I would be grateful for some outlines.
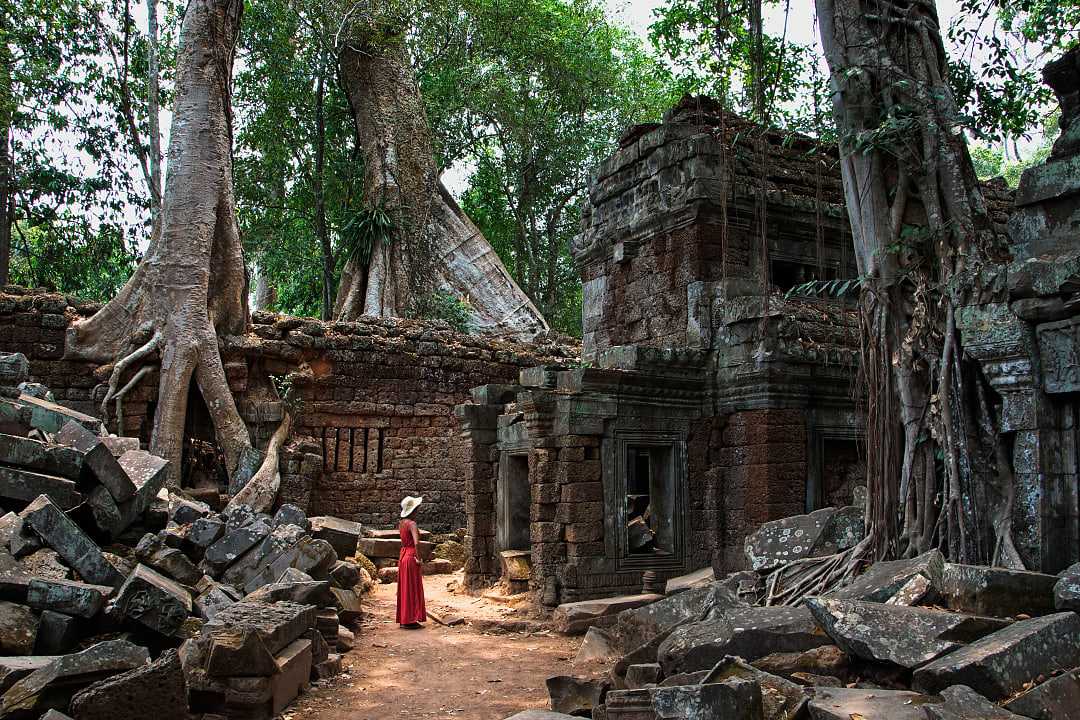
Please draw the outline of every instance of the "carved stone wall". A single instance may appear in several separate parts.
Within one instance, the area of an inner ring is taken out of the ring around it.
[[[440,532],[465,527],[467,478],[476,473],[470,444],[463,437],[453,408],[470,397],[470,389],[481,384],[516,381],[520,369],[542,362],[558,364],[576,357],[576,348],[514,342],[453,332],[444,324],[392,319],[367,319],[354,323],[330,323],[256,313],[252,335],[222,340],[226,371],[240,410],[256,442],[264,444],[281,419],[283,408],[266,376],[286,374],[304,362],[312,369],[312,380],[298,387],[300,413],[283,454],[281,502],[296,502],[313,514],[330,514],[377,526],[394,525],[404,494],[423,495],[426,501],[417,514],[420,525]],[[27,354],[33,378],[51,388],[58,402],[98,416],[107,376],[92,364],[63,360],[65,329],[72,318],[93,313],[98,307],[54,294],[28,292],[10,288],[0,296],[0,350]],[[156,372],[123,400],[123,429],[112,412],[111,428],[149,440],[157,391]],[[190,431],[206,434],[212,430],[198,403],[192,403]]]

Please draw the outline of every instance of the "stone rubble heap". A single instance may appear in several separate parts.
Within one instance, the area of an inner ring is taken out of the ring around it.
[[[841,587],[793,606],[762,606],[766,573],[786,563],[852,544],[862,535],[861,518],[845,507],[766,524],[746,542],[749,569],[717,580],[709,570],[669,581],[666,596],[635,596],[560,605],[554,617],[558,630],[587,634],[575,663],[599,662],[611,665],[605,678],[561,676],[548,679],[551,711],[519,713],[513,720],[560,720],[573,717],[613,720],[695,720],[714,717],[726,720],[950,720],[1080,720],[1080,563],[1056,576],[1001,568],[951,564],[936,549],[917,558],[875,563]]]
[[[357,555],[360,525],[331,517],[308,518],[300,508],[285,503],[272,515],[255,512],[247,505],[227,505],[223,511],[164,488],[167,462],[139,448],[139,439],[109,436],[101,421],[53,403],[45,387],[26,385],[27,363],[22,355],[0,355],[0,509],[0,524],[0,718],[74,718],[78,720],[149,717],[159,720],[199,718],[270,718],[281,712],[309,683],[334,676],[341,671],[341,653],[351,649],[354,634],[345,627],[361,619],[361,596],[373,583]]]

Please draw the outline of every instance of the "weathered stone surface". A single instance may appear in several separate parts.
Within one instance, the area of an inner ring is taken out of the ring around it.
[[[271,681],[271,703],[270,712],[271,716],[277,716],[307,687],[312,669],[311,641],[304,639],[298,639],[282,650],[276,658],[277,670]]]
[[[250,524],[227,532],[218,540],[207,548],[203,561],[219,573],[264,539],[271,531],[269,524],[260,520]]]
[[[27,502],[41,495],[46,495],[54,499],[54,502],[64,509],[70,509],[83,502],[83,496],[77,489],[76,482],[64,478],[45,474],[16,467],[0,466],[0,497]]]
[[[103,556],[99,547],[64,513],[61,508],[46,496],[42,495],[27,506],[21,514],[24,520],[43,541],[47,545],[52,548],[86,581],[90,583],[115,587],[122,579],[119,573]]]
[[[36,609],[53,611],[85,618],[92,618],[102,609],[107,598],[113,591],[112,587],[95,585],[68,580],[35,578],[30,581],[28,588],[27,604]]]
[[[197,548],[204,550],[220,538],[224,532],[225,527],[225,523],[216,517],[200,518],[193,522],[190,530],[188,534],[188,541]]]
[[[282,564],[286,564],[299,553],[297,545],[304,536],[304,529],[295,525],[279,525],[271,529],[268,535],[248,550],[237,560],[231,564],[221,577],[224,581],[240,587],[248,587],[256,584],[261,585],[271,580]],[[262,528],[261,521],[244,526],[248,528]],[[292,554],[285,557],[291,550]]]
[[[602,704],[604,695],[607,689],[607,684],[601,680],[562,675],[548,678],[546,682],[550,703],[550,709],[554,712],[580,716],[591,716],[592,709]]]
[[[1055,671],[1080,666],[1080,616],[1073,613],[1060,613],[1021,621],[940,658],[916,671],[912,681],[913,689],[932,694],[952,685],[962,684],[993,700],[1005,698],[1022,689],[1026,683],[1036,680],[1040,675],[1048,677]]]
[[[150,661],[147,650],[124,640],[111,640],[96,644],[78,653],[57,657],[42,668],[31,673],[17,682],[5,692],[0,702],[0,716],[5,716],[40,711],[59,700],[65,708],[68,697],[82,687],[109,676],[145,665]]]
[[[12,353],[2,352],[0,355],[0,386],[11,388],[27,381],[29,374],[29,362],[26,356],[22,353]]]
[[[638,689],[659,684],[662,677],[662,669],[659,663],[643,663],[629,666],[626,671],[625,680],[626,689]]]
[[[118,462],[135,488],[134,496],[118,504],[128,526],[144,515],[150,508],[155,498],[164,486],[168,461],[142,450],[129,450],[119,457]]]
[[[704,585],[710,585],[715,579],[715,573],[712,567],[709,566],[685,575],[669,579],[665,584],[665,595],[671,595]]]
[[[297,506],[289,503],[284,503],[277,511],[274,515],[272,523],[273,527],[284,525],[295,525],[307,530],[311,528],[311,523],[304,510]]]
[[[926,720],[926,714],[923,706],[932,699],[916,692],[851,688],[819,688],[812,688],[812,696],[808,704],[809,715],[812,720],[850,720],[861,718],[868,720]]]
[[[997,706],[965,686],[957,685],[945,689],[940,692],[942,702],[926,704],[925,709],[930,720],[1023,720],[1020,716]]]
[[[42,547],[41,538],[28,526],[20,513],[11,531],[9,542],[9,548],[12,556],[16,558],[22,558],[33,553]]]
[[[75,617],[50,610],[45,610],[40,613],[40,621],[36,639],[34,652],[40,655],[58,655],[66,653],[76,646],[81,637],[78,621]]]
[[[851,600],[861,600],[884,603],[899,592],[916,575],[924,575],[936,589],[942,587],[945,559],[939,551],[933,550],[909,560],[884,561],[873,564],[850,584],[834,592],[829,593],[829,597]]]
[[[736,658],[727,657],[706,673],[707,682],[723,682],[735,678],[757,683],[761,689],[763,713],[766,720],[784,720],[797,717],[800,709],[806,701],[807,695],[802,687],[784,678],[763,671]]]
[[[280,582],[266,585],[245,596],[243,600],[253,602],[270,603],[281,601],[287,601],[305,605],[324,606],[334,604],[334,597],[331,593],[330,583],[326,581],[315,581],[310,579],[305,581]]]
[[[192,601],[190,591],[145,565],[139,564],[131,575],[130,574],[117,593],[115,605],[119,614],[163,635],[172,635],[178,631],[183,623],[192,612]]]
[[[703,619],[708,615],[721,614],[738,607],[746,607],[726,587],[718,583],[699,586],[641,607],[622,611],[616,617],[614,633],[625,650],[636,647],[685,623]]]
[[[1080,613],[1080,563],[1076,563],[1060,573],[1054,587],[1054,598],[1055,608],[1059,610],[1069,610]]]
[[[1035,720],[1080,720],[1080,670],[1074,670],[1052,678],[1021,693],[1004,704],[1004,707],[1010,711]]]
[[[335,587],[348,590],[352,590],[360,582],[360,568],[357,564],[347,561],[338,560],[331,568],[329,573],[330,581]]]
[[[121,534],[126,527],[128,519],[107,489],[102,484],[93,488],[86,497],[85,504],[85,509],[89,511],[92,520],[97,529],[110,538],[114,538]]]
[[[798,515],[765,523],[755,532],[747,537],[745,550],[747,559],[754,570],[768,571],[787,563],[808,557],[821,536],[830,518],[837,512],[837,508],[822,508],[807,515]]]
[[[154,720],[188,720],[186,683],[177,650],[167,650],[155,661],[92,684],[75,694],[72,698],[70,707],[72,715],[78,720],[116,720],[126,718],[146,718]]]
[[[309,517],[311,534],[316,538],[329,542],[339,557],[345,558],[353,556],[358,551],[358,543],[362,534],[362,526],[358,523],[330,516]],[[364,552],[371,557],[370,553]],[[395,552],[394,557],[398,557]]]
[[[574,659],[574,664],[593,663],[605,663],[617,657],[618,653],[613,639],[607,631],[596,627],[590,627],[586,633],[581,645]]]
[[[35,642],[39,624],[37,616],[27,607],[13,603],[0,601],[0,652],[18,655],[28,655],[34,652]]]
[[[204,587],[198,588],[199,592],[194,601],[194,608],[197,614],[204,619],[209,620],[213,619],[217,613],[238,601],[237,593],[230,586],[224,585],[212,581]]]
[[[203,502],[179,498],[170,498],[173,506],[171,512],[171,519],[179,525],[190,524],[201,518],[208,516],[211,511],[209,505]]]
[[[339,617],[342,623],[351,624],[362,620],[363,614],[360,597],[355,591],[331,587],[330,591],[334,598],[334,606],[338,609]]]
[[[312,674],[312,679],[321,681],[329,679],[340,675],[342,671],[342,656],[336,653],[328,654],[327,659],[316,662],[313,661]]]
[[[847,678],[850,658],[835,645],[825,645],[800,653],[774,653],[753,661],[754,666],[766,672],[791,679],[795,674],[827,676]]]
[[[77,481],[82,476],[84,455],[73,448],[43,442],[25,437],[0,433],[0,456],[5,464]]]
[[[831,643],[830,639],[818,626],[809,609],[805,607],[752,607],[734,610],[727,614],[677,627],[658,649],[658,657],[667,675],[708,669],[728,654],[749,661],[777,652],[800,652]]]
[[[916,606],[931,598],[936,591],[931,585],[930,580],[923,575],[915,575],[904,584],[897,593],[887,600],[885,604],[905,606]]]
[[[91,432],[78,422],[68,422],[56,435],[56,443],[72,448],[83,454],[85,465],[101,485],[106,487],[116,502],[120,503],[129,499],[135,494],[136,486],[107,445],[103,441],[100,435]]]
[[[529,710],[520,712],[506,718],[504,720],[576,720],[573,716],[562,713],[538,710]]]
[[[661,720],[687,720],[711,718],[738,718],[742,720],[763,720],[764,716],[760,687],[757,683],[739,678],[733,678],[724,682],[682,686],[665,686],[635,690],[612,691],[607,694],[605,704],[608,720],[650,718]]]
[[[355,634],[351,631],[343,626],[339,625],[337,631],[336,638],[337,650],[342,653],[352,650],[355,646]]]
[[[18,398],[0,398],[0,420],[18,424],[27,430],[35,428],[51,435],[58,433],[65,424],[72,420],[82,425],[91,432],[97,434],[103,434],[103,426],[100,419],[75,411],[52,402],[21,393]]]
[[[531,553],[527,551],[511,550],[500,551],[500,565],[502,577],[511,582],[527,582],[531,576]]]
[[[276,666],[273,653],[267,648],[262,636],[253,629],[236,629],[223,628],[214,631],[211,637],[206,670],[210,676],[230,677],[267,676],[276,673]]]
[[[204,575],[182,551],[168,546],[164,538],[158,535],[146,533],[135,547],[135,555],[140,562],[168,576],[186,586],[195,586]]]
[[[1054,586],[1057,581],[1057,576],[1034,572],[1013,570],[997,567],[963,565],[946,563],[939,592],[946,600],[949,608],[962,612],[1000,617],[1011,617],[1019,614],[1042,615],[1054,612]]]
[[[281,601],[271,604],[256,603],[241,601],[223,610],[211,621],[204,626],[203,635],[210,638],[222,628],[234,630],[253,630],[260,634],[271,653],[277,653],[287,645],[303,635],[309,629],[315,626],[316,608],[310,606]],[[336,630],[337,621],[335,612],[334,626]]]
[[[558,632],[568,634],[582,634],[591,626],[600,622],[602,618],[609,618],[628,609],[637,608],[662,600],[665,596],[653,594],[639,594],[641,595],[622,596],[562,604],[557,607],[552,617],[552,627]]]
[[[60,580],[71,578],[71,570],[64,565],[56,551],[48,548],[42,548],[32,552],[17,562],[22,570],[32,576]]]
[[[42,655],[28,656],[0,657],[0,694],[6,692],[14,683],[33,672],[42,668],[52,662],[55,658]]]
[[[126,437],[110,435],[101,437],[102,441],[114,456],[118,458],[128,451],[140,449],[140,440],[136,437]]]
[[[870,661],[886,662],[912,669],[1007,626],[1008,621],[923,608],[824,598],[810,598],[805,601],[818,623],[845,653]]]
[[[830,518],[810,553],[808,557],[817,557],[829,555],[844,551],[858,544],[865,537],[864,517],[865,511],[863,507],[856,505],[852,505],[839,508]]]

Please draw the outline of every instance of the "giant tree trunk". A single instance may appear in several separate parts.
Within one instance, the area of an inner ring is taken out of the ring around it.
[[[4,13],[0,13],[0,285],[6,285],[9,279],[11,238],[14,202],[13,163],[11,137],[12,133],[13,108],[14,104],[11,87],[13,58],[5,37],[8,19]]]
[[[181,29],[176,72],[176,95],[159,232],[153,238],[140,265],[118,295],[90,319],[78,322],[69,331],[67,350],[70,357],[114,363],[104,408],[116,394],[121,380],[143,365],[128,383],[137,382],[154,356],[160,358],[160,382],[150,450],[171,461],[169,484],[178,485],[188,392],[192,379],[197,383],[213,421],[217,441],[224,454],[233,486],[243,483],[254,471],[259,454],[254,450],[227,383],[218,346],[218,334],[241,334],[249,327],[246,274],[234,208],[231,139],[230,87],[234,53],[243,5],[242,0],[189,0]]]
[[[385,209],[393,221],[389,241],[364,244],[350,257],[342,273],[334,313],[339,320],[352,320],[362,315],[401,316],[406,314],[431,291],[448,288],[471,305],[474,327],[529,339],[549,329],[546,320],[525,293],[517,286],[491,246],[438,181],[426,113],[404,39],[405,27],[388,34],[384,25],[370,24],[385,28],[381,37],[353,37],[339,55],[339,77],[352,109],[359,144],[364,154],[365,170],[364,207]]]
[[[832,75],[834,112],[839,137],[844,188],[863,288],[863,369],[868,397],[868,527],[879,556],[913,555],[938,546],[954,561],[1021,564],[1011,540],[1011,472],[1001,450],[991,393],[974,363],[966,361],[955,323],[961,306],[994,300],[1001,291],[986,282],[986,270],[1008,258],[1003,238],[995,232],[973,170],[946,77],[946,59],[934,6],[929,0],[816,0],[823,44]]]

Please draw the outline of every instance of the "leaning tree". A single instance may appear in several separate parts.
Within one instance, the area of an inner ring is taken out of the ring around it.
[[[248,329],[247,278],[234,208],[230,87],[235,47],[243,8],[243,0],[188,0],[180,35],[176,71],[175,102],[168,153],[168,168],[160,212],[160,222],[139,267],[118,294],[97,313],[72,325],[67,342],[67,356],[112,364],[103,409],[159,366],[160,378],[150,450],[171,461],[169,483],[178,486],[190,384],[195,381],[212,419],[217,442],[225,460],[233,488],[243,484],[259,465],[261,454],[253,446],[227,383],[217,336],[242,334]],[[277,453],[267,453],[270,466]]]
[[[429,124],[407,44],[407,36],[418,10],[415,3],[404,0],[361,0],[344,11],[338,53],[339,79],[350,104],[365,171],[362,207],[350,223],[351,253],[342,272],[334,313],[339,320],[352,320],[362,315],[403,316],[413,311],[432,290],[449,289],[469,303],[477,328],[530,337],[548,329],[547,322],[526,294],[517,286],[489,243],[442,186],[435,161]]]
[[[863,372],[867,390],[868,530],[876,556],[911,556],[938,546],[953,560],[1023,567],[1012,538],[1013,480],[1010,461],[1000,435],[995,398],[975,362],[966,358],[957,318],[963,307],[1002,298],[1002,288],[993,267],[1008,259],[1005,239],[996,231],[972,166],[947,75],[948,65],[933,0],[816,0],[822,42],[831,72],[834,114],[838,130],[843,183],[862,284]]]

